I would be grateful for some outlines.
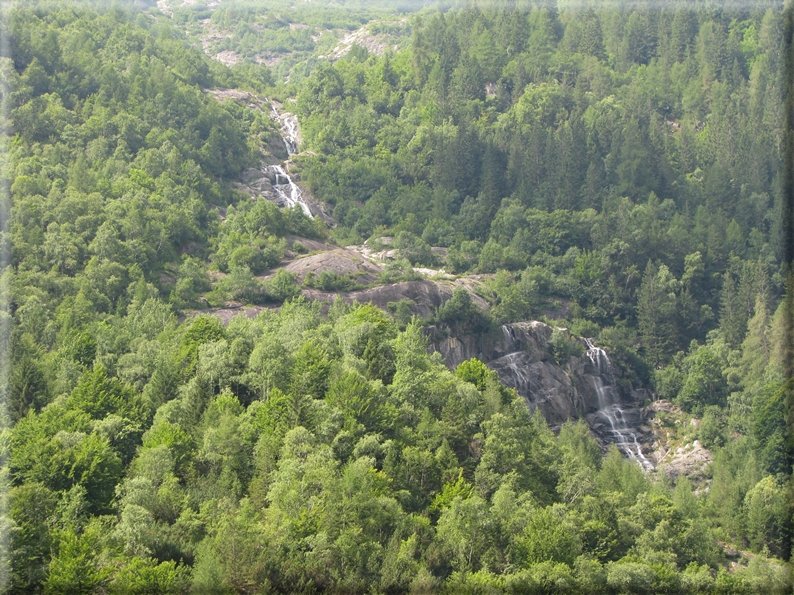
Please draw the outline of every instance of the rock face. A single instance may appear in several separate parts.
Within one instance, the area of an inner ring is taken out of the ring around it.
[[[703,482],[707,474],[707,469],[713,458],[712,453],[701,444],[697,439],[692,442],[681,446],[667,453],[658,463],[663,466],[666,475],[674,479],[680,476],[684,476],[696,482]]]
[[[602,444],[615,443],[630,458],[636,461],[646,469],[652,469],[653,465],[646,455],[648,438],[644,426],[645,416],[641,407],[648,395],[646,391],[621,387],[617,382],[619,372],[612,366],[606,353],[586,339],[582,339],[586,352],[581,357],[572,357],[566,362],[556,363],[550,343],[553,328],[544,323],[534,321],[514,323],[502,326],[500,336],[480,336],[450,337],[433,342],[433,349],[441,354],[450,368],[475,356],[497,373],[504,384],[515,389],[526,401],[531,410],[539,409],[551,426],[558,426],[568,420],[581,418],[585,419]]]
[[[308,217],[321,216],[322,211],[295,182],[283,165],[272,165],[262,164],[260,168],[250,168],[244,171],[240,182],[236,183],[236,187],[255,199],[264,199],[275,203],[281,208],[291,208],[299,206]]]
[[[697,491],[707,489],[710,482],[708,475],[708,468],[713,459],[713,453],[701,444],[699,440],[693,438],[692,429],[698,427],[700,420],[686,416],[680,408],[669,401],[657,400],[646,408],[646,413],[650,420],[650,430],[654,435],[653,457],[659,469],[668,477],[673,479],[684,476],[693,482]]]
[[[550,341],[554,329],[545,323],[532,321],[503,325],[497,333],[446,337],[444,328],[428,327],[432,350],[440,353],[449,368],[453,368],[464,361],[476,357],[497,373],[504,384],[515,389],[525,400],[530,410],[539,409],[551,427],[557,427],[570,419],[584,419],[603,446],[614,442],[627,457],[636,461],[646,470],[652,469],[652,431],[646,422],[654,413],[643,406],[650,395],[648,391],[626,386],[620,379],[620,370],[612,366],[607,354],[588,339],[580,339],[584,353],[562,362],[556,361]],[[472,285],[476,280],[470,279],[408,281],[354,291],[333,292],[304,288],[301,293],[308,299],[330,305],[338,298],[348,303],[370,303],[385,310],[395,302],[406,301],[413,313],[427,319],[451,297],[456,286],[468,290],[473,303],[485,311],[490,307],[475,291]],[[351,249],[336,248],[296,260],[284,267],[301,279],[310,272],[334,271],[339,274],[351,274],[366,282],[377,277],[381,267]],[[210,312],[221,316],[239,313],[228,308]],[[246,315],[254,315],[263,308],[259,307]]]
[[[381,269],[353,252],[342,249],[337,249],[299,258],[286,265],[284,269],[296,275],[298,281],[302,282],[306,275],[310,273],[317,275],[327,271],[333,272],[339,275],[355,275],[359,283],[368,284],[377,280]]]
[[[362,303],[370,303],[382,309],[388,309],[388,304],[405,300],[410,303],[410,308],[413,313],[426,318],[433,314],[436,310],[440,306],[452,296],[454,288],[463,283],[423,280],[390,284],[362,290],[347,292],[328,292],[310,289],[305,289],[301,292],[307,299],[314,300],[330,304],[338,297],[349,303],[357,302]],[[482,309],[489,309],[487,302],[477,295],[470,293],[472,302]]]

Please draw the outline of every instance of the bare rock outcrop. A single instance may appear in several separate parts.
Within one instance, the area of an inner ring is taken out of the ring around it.
[[[706,479],[708,468],[713,460],[712,452],[707,449],[697,440],[680,446],[665,453],[661,458],[658,463],[668,477],[675,479],[680,476],[684,476],[697,483]]]
[[[659,469],[668,477],[674,480],[681,476],[685,476],[695,484],[698,490],[707,489],[710,482],[708,469],[713,459],[713,453],[696,438],[700,420],[686,415],[677,405],[665,400],[655,400],[646,409],[654,439],[652,455]]]
[[[379,267],[367,260],[360,257],[354,253],[343,249],[336,249],[330,251],[319,253],[294,260],[283,268],[289,272],[294,273],[300,282],[310,273],[319,275],[323,272],[331,272],[341,275],[351,275],[356,276],[359,283],[368,284],[376,281],[381,271]]]
[[[412,311],[419,316],[428,317],[452,295],[453,287],[427,280],[421,280],[396,283],[362,290],[347,292],[327,292],[305,288],[301,293],[308,299],[332,304],[338,297],[347,303],[370,303],[382,309],[388,309],[388,304],[405,300],[409,302]]]

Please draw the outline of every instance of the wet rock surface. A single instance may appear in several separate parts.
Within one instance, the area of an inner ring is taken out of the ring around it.
[[[264,164],[259,168],[249,168],[243,172],[240,182],[236,183],[236,187],[250,196],[254,199],[262,199],[272,201],[281,208],[292,208],[297,206],[301,208],[308,217],[323,216],[324,214],[318,205],[314,204],[305,192],[296,182],[288,172],[289,162],[275,165]]]
[[[586,353],[562,363],[555,361],[550,343],[553,327],[541,322],[533,321],[508,324],[501,327],[501,334],[490,336],[474,335],[446,338],[434,343],[432,348],[440,353],[450,368],[475,356],[497,373],[504,384],[515,389],[526,401],[531,410],[539,409],[551,426],[556,427],[568,420],[584,418],[603,446],[614,442],[625,455],[647,470],[654,468],[649,443],[651,437],[646,423],[649,413],[642,408],[643,402],[649,395],[647,391],[623,387],[618,383],[619,371],[613,368],[606,353],[584,338]]]
[[[220,101],[235,101],[253,110],[265,111],[279,125],[281,134],[281,146],[272,146],[272,138],[264,148],[263,163],[258,167],[246,169],[235,184],[237,189],[249,195],[252,199],[272,201],[281,208],[289,208],[300,207],[309,218],[319,217],[329,223],[330,219],[290,172],[290,157],[298,153],[301,137],[296,115],[283,110],[280,103],[251,93],[234,89],[205,89],[204,91]]]

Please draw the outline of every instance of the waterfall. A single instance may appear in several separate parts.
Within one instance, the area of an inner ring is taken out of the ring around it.
[[[313,218],[311,211],[300,189],[282,165],[268,166],[274,175],[273,188],[279,198],[279,206],[292,208],[298,204],[309,218]],[[297,154],[298,138],[298,132],[297,115],[279,112],[275,103],[271,102],[272,116],[281,126],[282,138],[289,156]]]
[[[608,436],[625,456],[641,465],[643,469],[647,471],[653,469],[653,465],[643,453],[637,435],[626,422],[624,412],[619,403],[613,402],[611,387],[604,386],[602,380],[598,377],[593,377],[592,384],[598,395],[599,409],[596,416],[606,420],[608,426],[606,430]]]
[[[503,356],[500,360],[505,368],[511,372],[513,388],[515,388],[520,392],[524,392],[529,393],[531,388],[531,377],[525,372],[526,363],[522,360],[523,352],[514,352]]]
[[[611,375],[611,364],[607,355],[604,350],[594,345],[592,338],[583,338],[588,348],[587,351],[587,355],[600,375]]]
[[[643,454],[636,434],[626,422],[623,409],[620,407],[614,387],[605,385],[602,376],[611,377],[612,373],[611,363],[605,351],[594,345],[592,339],[585,339],[588,348],[587,355],[596,371],[597,375],[589,375],[588,380],[596,393],[599,410],[595,414],[608,422],[608,434],[625,456],[641,465],[644,470],[648,471],[653,469],[653,465]]]
[[[281,121],[282,125],[283,138],[289,157],[297,153],[297,116],[288,113]]]
[[[299,204],[303,211],[308,217],[313,218],[308,205],[304,200],[300,189],[286,172],[280,164],[275,166],[271,166],[275,175],[273,187],[280,199],[279,206],[291,208]]]
[[[298,138],[297,116],[293,114],[279,112],[277,105],[271,101],[271,117],[280,124],[282,134],[282,138],[289,156],[297,154]]]

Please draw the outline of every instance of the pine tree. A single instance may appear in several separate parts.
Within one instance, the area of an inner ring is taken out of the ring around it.
[[[743,330],[746,331],[746,324],[754,312],[754,307],[758,290],[757,271],[755,265],[752,261],[745,261],[741,263],[739,273],[738,296],[739,306],[741,310],[741,315],[743,319]]]
[[[676,310],[676,302],[675,289],[678,283],[665,264],[658,268],[649,260],[638,295],[637,309],[638,325],[643,345],[649,362],[656,366],[662,364],[678,340],[675,316]]]
[[[757,296],[753,315],[748,322],[747,329],[747,334],[742,344],[741,351],[740,370],[742,383],[746,390],[754,390],[760,387],[764,382],[772,351],[770,317],[765,297],[759,292]]]
[[[686,58],[687,54],[690,49],[697,31],[697,18],[695,12],[686,8],[679,8],[675,13],[672,23],[671,32],[670,49],[672,59],[678,62],[682,61]]]
[[[582,18],[582,25],[581,34],[578,51],[581,53],[591,55],[601,59],[605,58],[605,53],[603,41],[603,36],[600,21],[598,17],[592,9],[588,9],[584,14]]]
[[[487,143],[483,157],[481,189],[478,200],[489,225],[498,210],[502,200],[506,195],[504,170],[505,172],[505,160],[503,154],[491,143]]]
[[[720,300],[720,329],[723,337],[730,346],[735,348],[739,346],[744,336],[745,326],[745,318],[742,311],[733,275],[726,271],[723,280],[723,285]]]
[[[794,303],[794,275],[789,271],[786,278],[786,291],[783,298],[772,316],[770,335],[771,348],[770,359],[772,374],[782,379],[794,377],[792,354],[794,354]]]

